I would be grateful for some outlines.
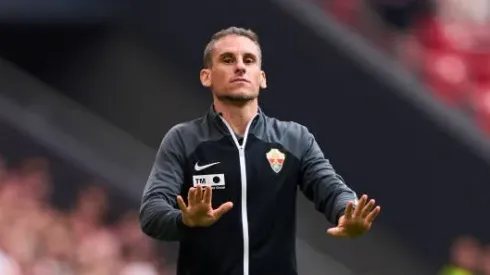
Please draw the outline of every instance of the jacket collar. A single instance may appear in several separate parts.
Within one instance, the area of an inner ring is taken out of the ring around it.
[[[221,118],[222,117],[222,113],[216,111],[214,105],[215,104],[211,104],[207,116],[209,120],[209,121],[218,126],[219,129],[229,134],[229,132],[226,126],[223,122]],[[265,115],[262,110],[259,106],[257,115],[253,118],[252,125],[250,126],[249,133],[255,133],[258,128],[262,125],[265,117]]]

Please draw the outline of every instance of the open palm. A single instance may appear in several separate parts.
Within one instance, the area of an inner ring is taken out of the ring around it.
[[[354,203],[350,201],[347,206],[344,215],[340,217],[337,227],[331,228],[327,230],[327,233],[333,236],[338,237],[350,238],[357,237],[363,234],[368,231],[371,227],[373,222],[380,212],[381,209],[379,205],[375,207],[375,200],[371,199],[367,204],[368,199],[367,195],[363,195],[359,201],[355,209],[354,208]]]
[[[182,212],[182,220],[184,224],[190,227],[206,227],[210,226],[220,219],[222,215],[229,211],[233,206],[233,202],[226,202],[216,209],[212,209],[212,189],[210,186],[206,186],[203,192],[203,187],[200,184],[196,187],[190,187],[188,194],[188,205],[186,205],[182,197],[178,195],[177,202],[179,207]]]

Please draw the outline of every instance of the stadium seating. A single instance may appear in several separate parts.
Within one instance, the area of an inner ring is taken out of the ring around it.
[[[397,54],[401,64],[414,71],[433,94],[437,98],[449,106],[471,112],[468,114],[475,118],[475,123],[481,127],[490,137],[490,31],[490,22],[470,20],[467,14],[456,16],[452,14],[441,15],[437,12],[439,7],[435,6],[432,12],[415,14],[408,31],[400,32],[399,37],[405,37],[409,35],[410,39],[401,39],[406,45],[401,46],[402,51]],[[340,23],[352,26],[358,16],[364,13],[360,9],[370,5],[361,6],[357,0],[327,0],[326,11],[333,15]],[[450,7],[442,7],[453,12],[459,10]],[[441,2],[445,5],[450,5],[450,2]],[[454,16],[453,20],[448,20],[449,16]],[[373,41],[377,38],[373,37]]]
[[[50,202],[50,195],[53,190],[52,179],[48,160],[41,158],[26,159],[19,165],[5,169],[0,155],[0,274],[11,275],[31,274],[36,275],[71,274],[113,274],[130,275],[134,274],[145,275],[170,274],[162,268],[162,255],[158,255],[153,242],[140,231],[138,213],[133,211],[123,213],[115,223],[108,223],[107,216],[110,201],[104,189],[98,186],[88,185],[80,191],[69,209],[62,209]]]

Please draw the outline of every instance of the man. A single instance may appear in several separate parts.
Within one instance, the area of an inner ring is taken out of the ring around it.
[[[143,194],[140,216],[142,230],[151,237],[162,240],[179,240],[180,244],[177,274],[229,275],[296,274],[295,235],[295,206],[298,187],[314,204],[316,209],[324,214],[336,227],[327,230],[328,234],[338,237],[356,237],[369,230],[373,221],[380,211],[373,200],[368,201],[365,195],[358,202],[354,192],[346,186],[323,155],[312,134],[303,126],[293,122],[285,122],[267,116],[260,110],[257,99],[261,88],[266,88],[266,75],[261,69],[261,51],[257,35],[249,30],[232,27],[215,33],[204,52],[204,68],[200,73],[201,83],[212,91],[213,103],[209,111],[204,117],[174,126],[163,139]]]

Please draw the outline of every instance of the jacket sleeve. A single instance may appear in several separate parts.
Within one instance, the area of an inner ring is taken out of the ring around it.
[[[315,204],[315,209],[323,213],[329,222],[336,225],[338,224],[338,220],[344,213],[347,204],[351,201],[357,202],[357,194],[345,184],[341,176],[337,174],[327,158],[325,158],[313,135],[307,130],[305,130],[302,139],[305,144],[305,149],[301,161],[301,176],[300,188],[306,197]]]
[[[178,127],[173,127],[164,137],[159,148],[147,182],[143,192],[139,215],[141,228],[144,233],[153,238],[161,240],[173,241],[180,240],[187,228],[182,222],[181,212],[177,205],[176,197],[180,194],[184,176],[183,168],[185,161],[185,155],[182,141],[178,132]]]

